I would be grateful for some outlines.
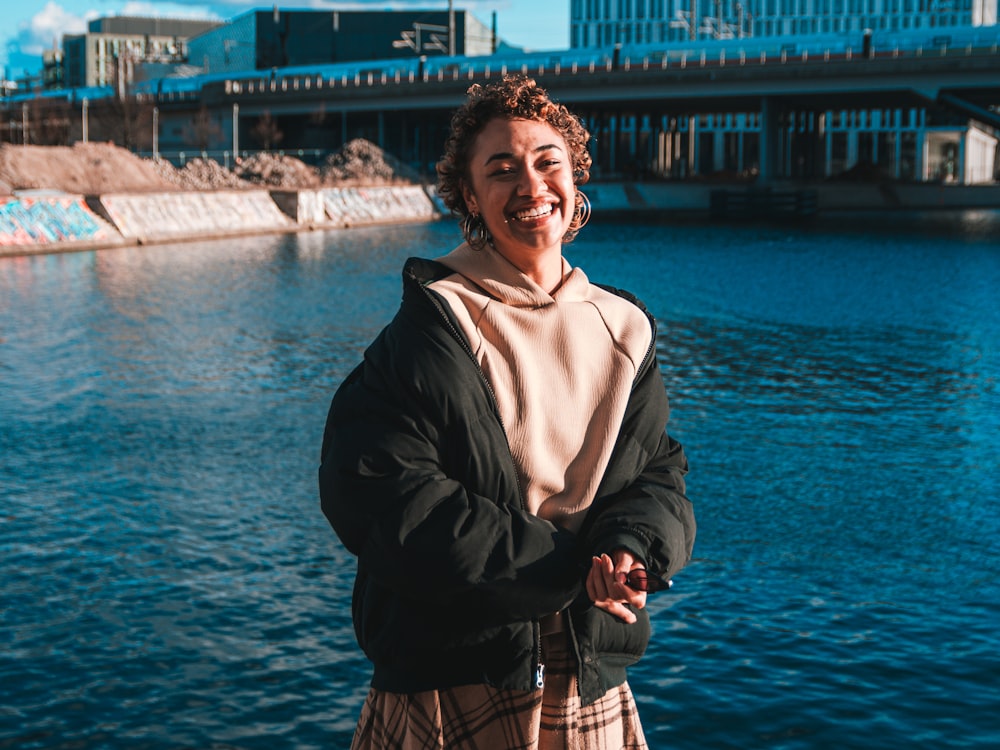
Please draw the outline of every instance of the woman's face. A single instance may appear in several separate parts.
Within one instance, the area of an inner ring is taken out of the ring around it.
[[[571,159],[566,142],[559,132],[546,122],[521,119],[493,119],[477,135],[470,153],[468,183],[462,193],[471,212],[481,214],[496,249],[517,265],[516,259],[538,254],[557,248],[561,255],[562,239],[570,225],[575,207],[575,192]]]

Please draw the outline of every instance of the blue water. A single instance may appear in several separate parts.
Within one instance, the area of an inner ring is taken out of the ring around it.
[[[799,226],[613,223],[596,218],[567,253],[596,280],[628,288],[644,299],[660,321],[659,348],[674,409],[672,432],[686,444],[692,468],[688,486],[700,520],[696,559],[651,603],[656,639],[630,678],[652,748],[994,748],[1000,737],[1000,212],[931,216],[850,216]],[[0,748],[298,749],[347,747],[371,672],[355,645],[349,612],[353,565],[319,511],[315,478],[323,422],[331,393],[399,303],[401,262],[409,255],[440,255],[456,241],[455,227],[444,223],[0,259]]]

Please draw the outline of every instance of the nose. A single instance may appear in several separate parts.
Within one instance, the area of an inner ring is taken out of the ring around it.
[[[521,172],[518,187],[520,194],[532,196],[541,193],[544,189],[546,184],[543,175],[537,170],[530,166],[526,166]]]

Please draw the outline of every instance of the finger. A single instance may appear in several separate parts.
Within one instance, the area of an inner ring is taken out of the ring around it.
[[[615,565],[611,558],[607,555],[603,555],[603,564],[602,568],[605,574],[606,586],[610,598],[620,601],[625,601],[630,599],[635,592],[625,583],[627,570],[620,572]]]
[[[628,624],[634,624],[637,620],[637,616],[629,609],[622,604],[616,603],[616,608],[613,613]]]
[[[596,573],[593,564],[587,575],[585,582],[585,586],[587,594],[591,601],[596,603],[599,599],[597,588],[597,580],[599,577]]]
[[[638,609],[642,609],[646,606],[647,600],[647,592],[639,592],[629,589],[630,593],[627,599],[627,602],[634,607]]]
[[[593,560],[591,574],[594,584],[594,591],[595,595],[592,600],[596,601],[610,599],[608,574],[606,570],[605,561],[596,556]]]
[[[625,578],[619,579],[616,573],[615,565],[611,557],[606,554],[601,554],[601,569],[607,583],[609,590],[614,590],[614,585],[621,583]]]
[[[597,603],[594,605],[628,624],[634,624],[637,620],[636,615],[629,609],[619,602],[609,602],[605,602]]]
[[[627,574],[636,564],[635,558],[626,550],[615,550],[614,557],[614,572],[616,580],[620,581],[624,581]]]
[[[604,583],[603,575],[598,558],[592,558],[591,568],[588,573],[585,584],[588,595],[592,602],[596,603],[606,598],[606,589]]]

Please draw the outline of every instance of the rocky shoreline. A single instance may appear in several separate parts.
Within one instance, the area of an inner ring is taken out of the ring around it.
[[[231,171],[210,159],[192,159],[180,169],[163,160],[144,159],[110,144],[77,144],[72,147],[4,146],[0,149],[0,255],[43,253],[270,232],[289,232],[383,223],[434,220],[445,212],[431,187],[368,141],[358,139],[350,142],[316,168],[285,154],[258,154],[239,161]]]

